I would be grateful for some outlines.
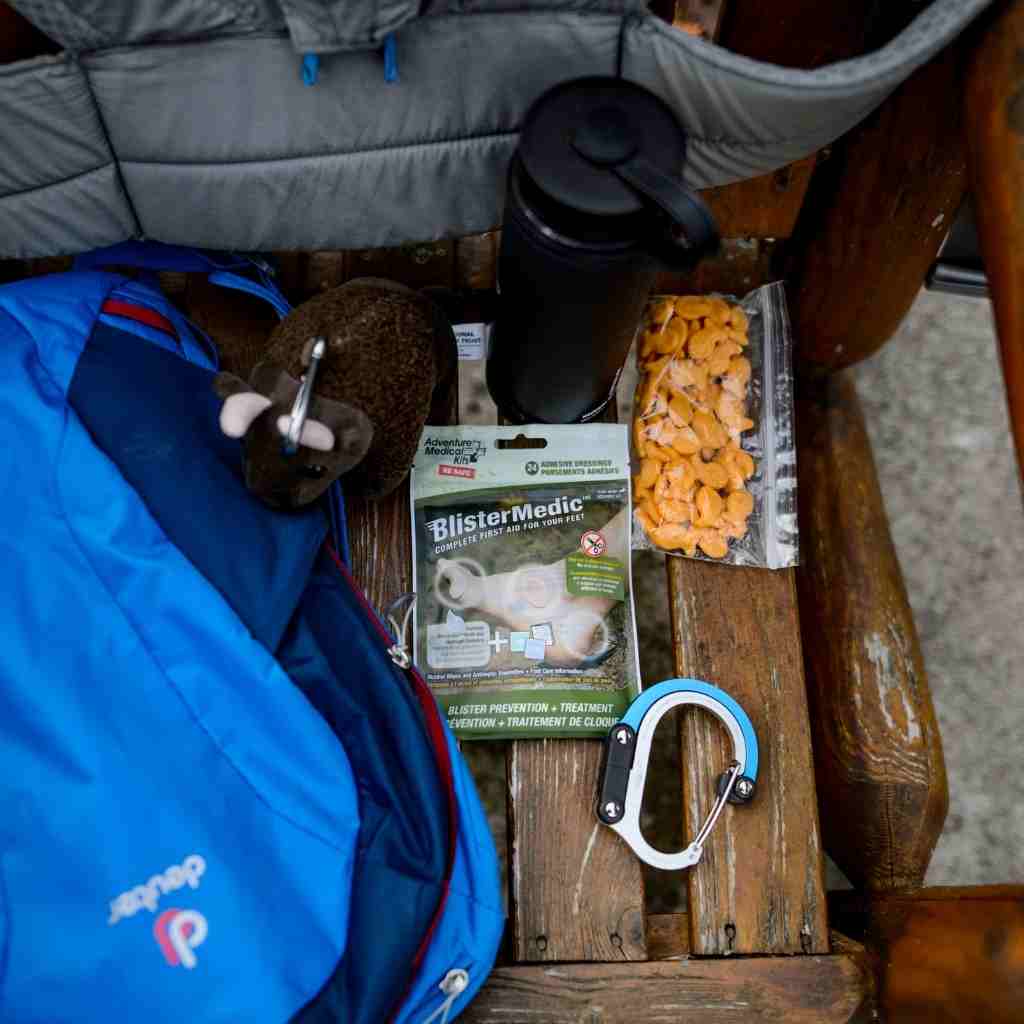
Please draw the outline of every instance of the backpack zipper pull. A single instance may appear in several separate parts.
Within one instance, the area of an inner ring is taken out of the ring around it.
[[[431,1024],[440,1017],[438,1024],[447,1024],[452,1007],[460,995],[465,991],[469,984],[469,973],[463,969],[451,969],[437,986],[446,997],[445,1001],[421,1024]]]
[[[390,603],[384,610],[383,617],[391,628],[392,634],[396,642],[386,650],[392,661],[402,669],[409,669],[412,664],[409,629],[413,614],[417,597],[415,593],[410,592],[400,596]],[[398,617],[402,606],[406,606],[404,616],[400,624]]]

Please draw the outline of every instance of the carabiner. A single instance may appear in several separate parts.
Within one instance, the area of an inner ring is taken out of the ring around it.
[[[283,448],[286,455],[294,455],[298,449],[304,425],[307,417],[317,370],[326,350],[326,339],[316,338],[311,348],[309,364],[306,372],[302,377],[300,387],[293,404],[290,415],[288,428]]]
[[[618,833],[642,861],[662,870],[677,870],[694,866],[701,858],[705,842],[727,803],[745,804],[751,800],[755,792],[758,766],[758,746],[752,723],[738,703],[722,690],[706,682],[692,679],[672,679],[657,684],[643,691],[610,732],[605,742],[605,758],[600,780],[597,813],[600,820]],[[643,836],[640,827],[640,814],[652,738],[660,720],[670,710],[681,705],[697,705],[711,712],[724,724],[732,740],[735,758],[718,780],[718,796],[708,816],[694,840],[682,852],[666,853],[653,849]]]

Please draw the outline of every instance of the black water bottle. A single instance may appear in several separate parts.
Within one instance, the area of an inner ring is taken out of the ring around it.
[[[488,387],[503,416],[515,422],[577,423],[597,417],[609,402],[659,267],[689,267],[719,241],[712,216],[698,196],[682,184],[687,138],[671,109],[652,92],[620,78],[585,78],[565,83],[545,93],[530,109],[508,175],[505,219],[498,265],[500,307],[491,338],[487,369]]]

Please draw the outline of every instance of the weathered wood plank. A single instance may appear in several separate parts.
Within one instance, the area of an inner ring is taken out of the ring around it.
[[[644,960],[647,955],[644,926],[642,878],[638,861],[621,839],[599,822],[594,811],[602,747],[598,740],[516,740],[508,744],[509,867],[513,957],[516,961],[599,961]]]
[[[842,4],[823,4],[815,0],[778,0],[767,6],[760,0],[732,0],[728,3],[680,2],[676,4],[676,17],[696,21],[706,34],[731,51],[755,59],[795,68],[807,69],[855,56],[867,47],[869,33],[879,4],[878,0],[863,0]],[[723,238],[787,239],[792,235],[818,158],[811,156],[763,176],[704,191],[702,195],[715,214]]]
[[[651,961],[684,958],[690,956],[689,927],[688,914],[684,913],[652,914],[647,917],[647,938],[649,958]],[[862,943],[853,939],[831,928],[829,934],[831,953],[849,955],[863,959],[867,957],[867,949]],[[1014,887],[990,887],[995,890]],[[974,892],[969,888],[966,892]]]
[[[793,68],[810,69],[855,56],[865,50],[877,14],[882,4],[881,0],[849,0],[841,4],[824,4],[816,0],[778,0],[767,7],[759,0],[731,0],[726,6],[719,26],[718,41],[729,50],[744,56]]]
[[[971,61],[964,100],[964,117],[974,194],[982,200],[974,203],[979,233],[998,331],[1003,371],[1019,467],[1024,473],[1024,61],[1024,2],[1004,2],[985,26]]]
[[[507,763],[509,828],[510,917],[512,926],[512,954],[515,961],[610,961],[646,959],[643,877],[639,860],[617,835],[597,821],[595,806],[602,751],[600,740],[518,740],[508,743]],[[614,407],[602,418],[615,421]]]
[[[688,915],[684,913],[670,913],[666,914],[649,915],[647,919],[647,943],[649,959],[653,961],[680,958],[688,956],[690,952]]]
[[[676,1024],[751,1024],[755,1022],[784,1021],[788,1024],[822,1024],[857,1020],[870,985],[856,959],[847,955],[713,960],[684,960],[629,964],[571,964],[502,967],[493,972],[486,986],[460,1018],[470,1024]]]
[[[827,952],[828,944],[814,783],[793,574],[718,566],[672,557],[667,564],[676,666],[679,673],[713,681],[735,696],[752,717],[763,752],[758,796],[751,806],[727,810],[707,845],[702,862],[688,874],[690,942],[694,954]],[[684,814],[689,834],[694,835],[712,803],[714,779],[731,758],[724,732],[706,713],[691,712],[682,717]],[[727,241],[718,257],[704,261],[691,275],[662,275],[658,290],[678,294],[712,289],[740,295],[770,279],[772,246],[762,242]]]
[[[797,578],[823,840],[826,849],[855,886],[874,890],[920,886],[945,818],[948,796],[942,745],[913,618],[888,525],[865,424],[852,376],[841,372],[803,388],[797,406],[799,498],[802,561]]]
[[[884,1019],[901,1024],[1018,1024],[1024,1016],[1024,886],[981,886],[974,889],[927,889],[911,894],[889,894],[864,901],[855,893],[835,893],[830,901],[836,917],[864,928],[879,971],[879,1004]]]
[[[703,260],[689,272],[664,272],[658,275],[653,292],[660,294],[693,294],[717,292],[741,296],[750,290],[772,279],[772,263],[777,247],[775,243],[756,239],[727,238],[723,240],[718,253]]]
[[[334,288],[357,276],[354,266],[354,254],[349,251],[316,251],[306,254],[296,254],[300,259],[297,269],[301,274],[298,282],[302,298]],[[286,258],[294,254],[285,254]]]
[[[351,251],[349,277],[382,277],[401,282],[412,288],[441,285],[451,286],[454,276],[454,243],[447,240],[391,248]]]
[[[496,285],[497,254],[500,246],[501,231],[492,231],[482,234],[462,237],[454,241],[455,280],[460,288],[479,289],[493,289]]]
[[[454,257],[456,286],[460,289],[490,291],[496,288],[496,267],[501,235],[500,230],[456,239]],[[483,362],[475,360],[460,360],[458,369],[459,383],[459,420],[469,424],[483,424],[497,422],[497,408],[488,393],[481,393],[480,385],[483,375]],[[470,322],[478,322],[475,316]]]
[[[353,496],[346,498],[352,573],[375,608],[381,610],[394,599],[412,590],[410,519],[408,484],[407,479],[391,494],[377,502]]]
[[[834,370],[857,363],[879,349],[892,335],[911,305],[960,205],[967,184],[961,118],[960,48],[956,43],[908,79],[887,101],[832,148],[832,157],[817,169],[789,250],[794,260],[787,276],[798,365],[807,370]]]
[[[828,942],[816,800],[793,570],[772,571],[713,565],[683,558],[668,558],[667,563],[676,667],[679,674],[711,681],[729,692],[749,714],[758,738],[761,756],[757,796],[749,806],[727,808],[705,848],[702,862],[689,872],[689,908],[693,954],[827,952]],[[695,709],[682,716],[684,815],[690,835],[694,834],[713,804],[715,780],[732,758],[727,734],[713,717]]]
[[[792,234],[817,160],[817,156],[810,156],[767,174],[731,184],[703,190],[700,194],[713,212],[722,238],[786,239]]]
[[[713,41],[717,38],[724,11],[730,0],[654,0],[650,7],[661,17],[679,29]]]
[[[598,740],[516,740],[507,743],[506,752],[511,941],[513,961],[599,961],[642,960],[646,958],[642,875],[638,860],[617,836],[598,822],[594,811],[602,748]],[[497,241],[488,235],[460,241],[456,248],[457,283],[461,286],[488,286],[493,280]],[[614,421],[614,409],[607,416]]]
[[[222,368],[245,379],[263,355],[270,335],[279,320],[271,306],[263,300],[242,292],[230,290],[210,283],[202,274],[187,274],[183,294],[175,298],[189,317],[216,342],[221,355]]]

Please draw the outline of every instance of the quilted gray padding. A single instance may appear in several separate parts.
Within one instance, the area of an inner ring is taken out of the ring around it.
[[[527,108],[549,86],[577,76],[622,74],[657,92],[675,109],[692,140],[685,178],[699,188],[766,172],[813,151],[855,125],[903,79],[947,43],[990,0],[935,0],[897,39],[876,53],[806,73],[755,62],[678,31],[636,8],[634,0],[505,2],[496,0],[436,0],[396,31],[400,81],[385,84],[380,49],[346,50],[349,30],[375,41],[375,24],[356,17],[359,0],[289,1],[283,14],[270,0],[221,0],[202,15],[214,25],[187,40],[105,47],[0,68],[0,256],[39,256],[78,251],[139,234],[167,242],[240,249],[375,247],[487,230],[501,221],[505,171]],[[196,27],[194,0],[143,1],[132,18],[117,15],[126,0],[82,0],[76,7],[105,38],[147,37],[138,11],[152,10],[162,38],[174,27]],[[324,48],[317,85],[303,86],[297,49],[320,41]],[[410,12],[403,0],[378,7],[399,22]],[[297,11],[311,36],[295,39]]]

